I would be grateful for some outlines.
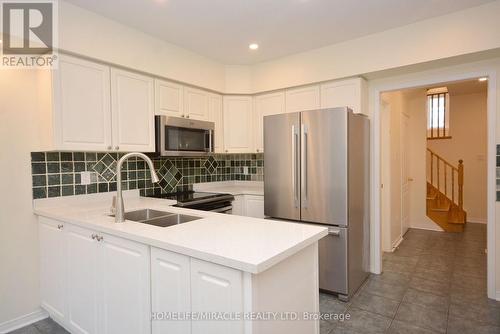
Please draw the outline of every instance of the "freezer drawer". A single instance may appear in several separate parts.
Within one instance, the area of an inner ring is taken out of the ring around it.
[[[319,241],[319,286],[321,290],[338,293],[344,295],[348,295],[348,265],[347,261],[348,243],[348,228],[336,227],[328,227],[329,234]]]

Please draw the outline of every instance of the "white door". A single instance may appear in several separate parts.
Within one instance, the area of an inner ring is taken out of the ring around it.
[[[262,196],[255,196],[245,195],[245,201],[246,209],[245,216],[259,218],[263,218],[265,217],[264,212],[264,197]]]
[[[337,81],[321,85],[321,108],[328,108],[343,107],[347,106],[352,109],[356,113],[361,113],[361,90],[362,80],[361,78],[347,80]]]
[[[155,80],[155,115],[162,115],[178,117],[182,117],[184,113],[183,104],[184,100],[183,91],[183,86],[178,84],[162,80]]]
[[[244,195],[236,195],[234,196],[234,200],[232,203],[232,214],[235,215],[245,216],[246,212],[245,197]]]
[[[58,69],[53,70],[53,100],[55,145],[57,149],[65,150],[92,151],[103,151],[111,149],[111,122],[110,99],[110,67],[99,64],[67,56],[61,56]]]
[[[276,114],[280,114],[285,112],[285,92],[278,92],[269,94],[259,95],[255,97],[254,123],[255,125],[254,131],[255,139],[255,152],[263,152],[264,149],[263,144],[263,120],[264,116]]]
[[[237,313],[243,311],[243,297],[242,272],[227,267],[191,258],[191,294],[192,312],[206,313],[217,312]],[[192,334],[234,334],[243,333],[243,321],[194,321],[192,324]]]
[[[155,248],[151,248],[151,280],[152,310],[153,314],[159,314],[162,312],[186,313],[191,311],[190,259],[187,256]],[[157,319],[153,318],[152,325],[152,330],[153,334],[173,333],[182,334],[191,334],[191,322],[178,320],[172,321],[168,321],[158,317]]]
[[[409,169],[410,165],[409,158],[409,117],[406,113],[401,113],[401,143],[400,147],[401,157],[401,237],[405,234],[409,227],[410,201],[410,195],[411,177],[409,174]]]
[[[67,229],[66,236],[68,279],[67,283],[68,313],[68,324],[72,333],[98,333],[97,288],[97,241],[91,237],[95,234],[95,232],[72,225],[66,225]]]
[[[49,312],[50,316],[61,322],[65,321],[66,311],[66,252],[65,243],[64,224],[58,221],[40,217],[39,220],[40,266],[40,286],[41,304],[44,309]]]
[[[184,96],[185,100],[184,104],[185,112],[186,117],[199,120],[208,120],[209,116],[209,107],[208,96],[209,94],[205,91],[189,87],[184,87]]]
[[[225,153],[248,153],[252,151],[253,141],[253,125],[252,98],[248,96],[224,96],[223,101],[224,138]]]
[[[132,241],[105,234],[98,233],[102,238],[99,243],[99,296],[101,332],[105,334],[151,333],[150,277],[150,266],[149,247]]]
[[[152,152],[155,150],[154,111],[154,87],[152,78],[123,70],[112,69],[111,82],[112,109],[113,129],[113,149],[117,151],[126,151]]]
[[[214,147],[215,153],[222,153],[224,150],[224,133],[223,118],[222,99],[221,95],[214,94],[210,94],[209,99],[209,121],[213,122],[215,123],[214,138],[215,144],[214,142]]]
[[[290,89],[286,89],[286,112],[295,112],[302,111],[320,109],[320,87],[317,85],[312,85],[312,86]]]

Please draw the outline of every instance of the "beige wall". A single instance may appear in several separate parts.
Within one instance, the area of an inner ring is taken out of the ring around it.
[[[428,142],[428,147],[457,166],[459,158],[464,160],[464,207],[467,212],[468,221],[486,223],[487,213],[486,199],[487,189],[487,175],[486,154],[487,140],[486,131],[487,97],[487,93],[476,93],[472,94],[450,95],[450,133],[453,139],[445,140],[433,140]]]
[[[36,220],[32,212],[31,169],[30,154],[39,138],[39,115],[38,76],[36,71],[24,70],[0,70],[0,176],[2,174],[0,198],[0,325],[4,322],[32,312],[40,307],[39,292],[38,230]]]

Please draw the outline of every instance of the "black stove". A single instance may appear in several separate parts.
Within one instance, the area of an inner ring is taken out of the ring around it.
[[[232,207],[232,201],[234,200],[234,196],[230,194],[225,194],[205,192],[185,191],[187,192],[165,193],[156,193],[147,197],[168,199],[177,201],[177,204],[173,206],[195,209],[206,211],[210,211],[227,213],[231,213]]]

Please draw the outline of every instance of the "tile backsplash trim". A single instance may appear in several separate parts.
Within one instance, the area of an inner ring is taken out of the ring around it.
[[[263,181],[263,154],[217,154],[207,157],[162,157],[153,159],[154,166],[160,179],[160,183],[152,184],[147,164],[141,159],[133,158],[124,163],[122,171],[122,185],[124,190],[141,189],[141,195],[149,195],[157,192],[168,193],[178,191],[192,190],[193,183],[236,180]],[[33,194],[33,199],[53,197],[79,195],[113,191],[116,191],[116,161],[125,153],[68,152],[31,152],[31,159]],[[81,172],[91,172],[91,183],[87,185],[81,185]],[[248,174],[244,174],[245,166],[248,170]]]

